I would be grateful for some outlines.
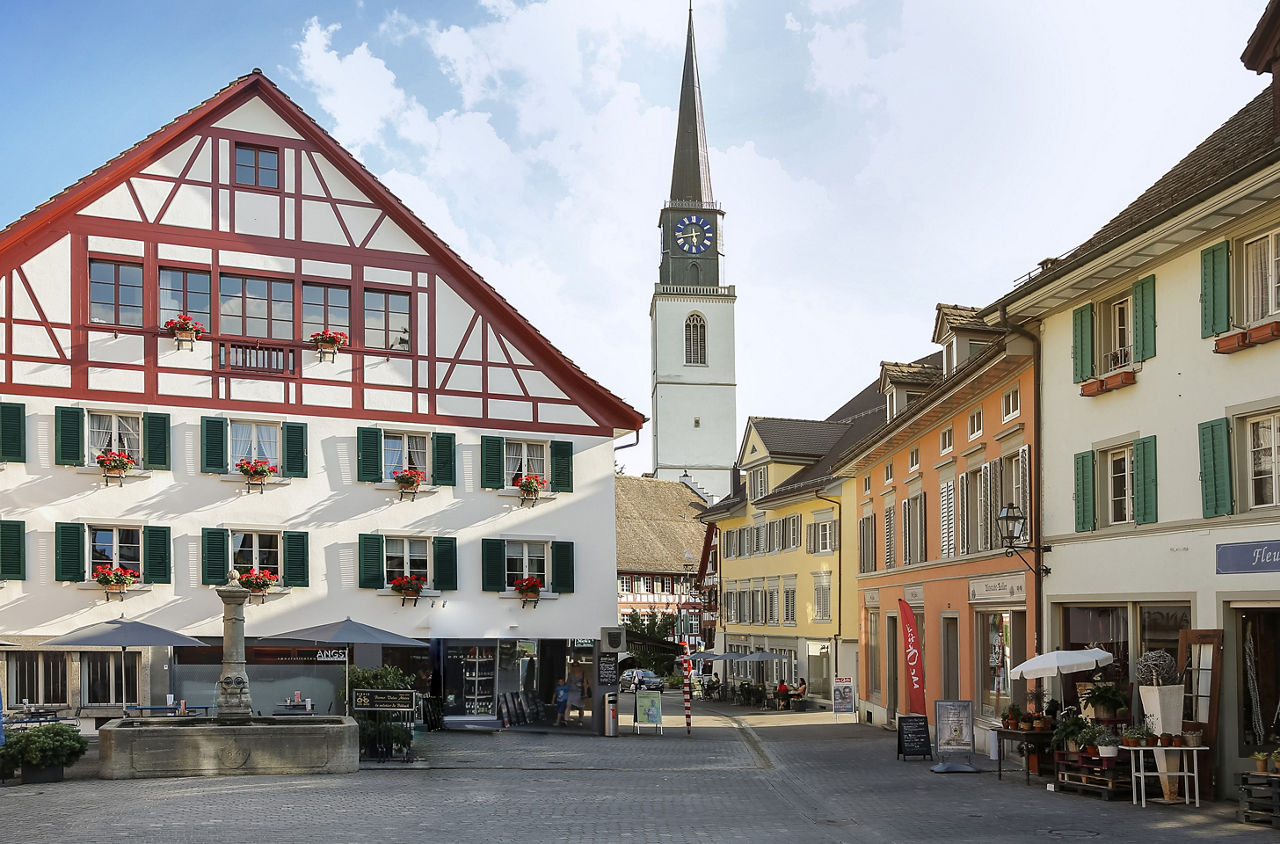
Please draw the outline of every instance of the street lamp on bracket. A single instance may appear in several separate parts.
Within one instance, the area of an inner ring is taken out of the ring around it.
[[[1017,556],[1030,571],[1047,577],[1052,570],[1041,562],[1038,568],[1028,561],[1021,552],[1025,550],[1043,552],[1052,551],[1052,546],[1038,546],[1030,544],[1027,535],[1027,518],[1016,504],[1008,503],[1000,512],[996,519],[1003,548],[1007,557]]]

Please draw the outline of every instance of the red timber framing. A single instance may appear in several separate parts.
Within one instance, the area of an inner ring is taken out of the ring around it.
[[[199,407],[221,403],[250,412],[290,412],[364,419],[373,415],[393,421],[608,436],[641,427],[644,417],[571,363],[488,284],[265,76],[255,69],[0,232],[0,278],[5,278],[3,366],[6,393],[64,398]],[[162,345],[171,342],[160,326],[158,292],[160,266],[210,273],[212,326],[199,342],[213,344],[209,371],[160,365]],[[223,273],[289,282],[293,289],[293,337],[269,340],[221,333],[218,324],[218,278]],[[303,283],[347,287],[350,291],[351,380],[306,377],[302,364],[314,350],[301,336]],[[88,263],[93,258],[143,266],[143,326],[133,327],[89,323]],[[364,349],[361,340],[365,289],[409,294],[409,350]],[[48,319],[22,265],[66,236],[70,243],[70,323]],[[197,182],[210,201],[208,229],[162,223],[201,155],[208,156],[209,180]],[[235,143],[280,150],[276,189],[234,183]],[[264,135],[214,125],[254,98],[260,98],[299,138]],[[254,194],[278,203],[276,237],[236,232],[236,195]],[[346,243],[303,241],[304,164],[321,189],[307,192],[304,202],[328,205]],[[437,347],[437,294],[444,283],[473,311],[458,343]],[[144,357],[136,363],[90,361],[89,337],[103,332],[142,337]],[[14,383],[14,362],[65,363],[70,359],[70,387]],[[124,184],[139,220],[89,216],[79,212]],[[90,389],[90,369],[143,371],[142,392]],[[163,374],[211,376],[209,395],[178,395],[158,390]],[[403,384],[366,383],[366,362],[405,360],[412,376]],[[54,350],[53,356],[33,356],[15,347],[14,326],[42,326]],[[385,219],[395,223],[425,254],[371,247]],[[302,403],[305,385],[351,387],[350,407]],[[247,379],[280,386],[280,402],[233,399],[232,382]],[[366,409],[364,387],[392,393],[408,393],[410,412]],[[220,251],[267,256],[286,267],[267,270],[220,264]],[[142,171],[194,139],[198,138],[176,176]],[[532,422],[490,416],[491,401],[525,401],[531,406]],[[438,411],[439,399],[452,396],[479,399],[479,416],[452,416]],[[91,236],[142,242],[142,256],[88,248]],[[209,263],[159,258],[159,245],[207,250]],[[448,382],[459,366],[480,367],[481,388],[453,389]],[[561,405],[579,408],[595,424],[570,424],[540,418]],[[491,392],[488,376],[494,365],[510,371],[519,392]],[[152,183],[173,185],[160,202],[140,196],[130,178],[139,176]],[[350,278],[304,273],[304,260],[350,266]],[[365,281],[365,267],[409,273],[406,284]],[[362,200],[327,182],[321,157],[368,199]],[[227,365],[232,352],[272,362],[273,371]],[[538,371],[565,396],[535,395],[526,382]],[[38,318],[15,316],[15,288],[24,291]],[[360,211],[362,231],[339,211],[339,206]],[[219,151],[224,141],[231,152],[228,175]],[[291,185],[285,185],[285,157],[291,158]]]

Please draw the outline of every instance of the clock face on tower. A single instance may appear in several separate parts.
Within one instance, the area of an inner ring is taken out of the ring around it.
[[[714,236],[712,225],[709,221],[696,215],[690,215],[684,217],[677,222],[674,230],[675,242],[684,252],[692,254],[700,254],[711,246]]]

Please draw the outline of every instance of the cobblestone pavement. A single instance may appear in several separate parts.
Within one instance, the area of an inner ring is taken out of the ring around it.
[[[1110,842],[1275,841],[1271,830],[1237,824],[1226,803],[1200,810],[1102,801],[1023,785],[1021,774],[997,782],[994,773],[943,776],[928,772],[929,763],[896,761],[894,735],[877,727],[832,723],[830,713],[768,713],[697,703],[693,736],[685,736],[678,694],[665,696],[665,735],[633,735],[625,715],[619,739],[605,739],[563,729],[422,734],[415,748],[429,767],[372,766],[350,776],[223,778],[114,781],[93,780],[93,766],[82,762],[64,784],[0,786],[0,842],[279,842],[521,841],[713,842],[1016,842],[1082,839]]]

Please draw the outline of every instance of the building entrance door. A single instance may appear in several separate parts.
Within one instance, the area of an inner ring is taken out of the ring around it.
[[[888,616],[886,630],[886,655],[887,671],[885,693],[885,702],[887,713],[887,723],[892,724],[896,723],[898,699],[899,674],[898,621],[897,616]]]

